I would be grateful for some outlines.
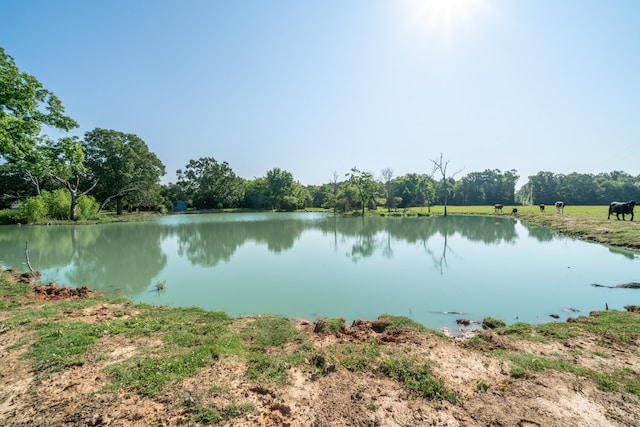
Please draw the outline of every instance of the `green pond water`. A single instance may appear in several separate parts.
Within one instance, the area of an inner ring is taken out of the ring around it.
[[[511,323],[522,321],[533,323],[560,321],[606,307],[621,309],[628,304],[640,304],[640,290],[593,287],[593,283],[609,286],[640,280],[640,258],[632,253],[567,238],[544,228],[528,226],[512,218],[485,216],[389,217],[340,217],[316,213],[254,213],[240,214],[171,215],[137,223],[123,223],[76,226],[0,226],[0,265],[25,271],[25,244],[27,240],[32,267],[42,272],[42,280],[75,287],[85,285],[101,291],[125,294],[135,301],[172,306],[197,306],[210,310],[220,310],[234,316],[268,313],[313,320],[325,317],[344,317],[346,321],[377,318],[382,312],[406,316],[434,329],[445,327],[455,331],[457,318],[479,320],[489,316]],[[158,282],[166,283],[163,290],[155,289]]]

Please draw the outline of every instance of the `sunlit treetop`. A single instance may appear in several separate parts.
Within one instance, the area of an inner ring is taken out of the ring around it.
[[[15,158],[21,158],[28,154],[31,148],[37,144],[44,126],[61,130],[68,131],[79,126],[74,120],[64,114],[64,107],[58,98],[41,84],[36,78],[25,72],[21,72],[15,63],[13,58],[0,46],[0,156]]]

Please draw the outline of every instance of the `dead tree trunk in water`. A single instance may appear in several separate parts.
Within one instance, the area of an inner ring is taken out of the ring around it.
[[[25,248],[26,264],[29,269],[29,271],[33,273],[34,271],[30,263],[29,255],[28,250],[28,240],[26,240]]]

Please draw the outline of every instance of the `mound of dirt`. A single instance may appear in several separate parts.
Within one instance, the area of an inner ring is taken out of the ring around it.
[[[97,295],[97,292],[90,289],[86,286],[83,286],[78,288],[58,287],[57,283],[51,282],[46,285],[37,285],[32,288],[32,292],[38,299],[51,301],[52,300],[67,300],[85,298]]]

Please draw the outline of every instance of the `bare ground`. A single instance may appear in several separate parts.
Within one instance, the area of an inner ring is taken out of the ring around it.
[[[245,377],[245,363],[234,358],[223,358],[158,395],[143,397],[133,392],[111,392],[103,388],[110,382],[104,367],[131,358],[142,347],[156,344],[153,337],[131,339],[121,335],[100,339],[94,352],[101,356],[41,379],[24,356],[26,346],[15,345],[25,339],[25,331],[20,327],[0,329],[0,426],[152,426],[197,425],[195,401],[225,409],[241,403],[251,405],[252,410],[219,424],[238,426],[637,426],[640,419],[640,400],[636,393],[601,391],[592,380],[566,372],[543,370],[516,377],[510,374],[510,361],[495,355],[495,349],[520,350],[542,357],[556,357],[571,361],[578,367],[597,368],[600,373],[623,369],[640,373],[640,352],[637,342],[611,342],[589,332],[562,342],[521,340],[486,331],[480,345],[471,346],[467,340],[407,329],[386,329],[368,321],[358,321],[338,333],[316,333],[314,322],[300,321],[295,324],[313,346],[315,355],[338,344],[362,344],[374,341],[384,348],[400,351],[431,362],[432,374],[459,397],[455,403],[442,399],[429,400],[410,393],[403,384],[387,377],[348,369],[323,358],[307,361],[305,365],[288,367],[288,381],[282,386],[257,386]],[[97,305],[65,314],[79,321],[100,322],[112,320],[114,306]],[[45,290],[35,287],[31,298],[39,305],[51,300],[90,297],[91,291]],[[307,367],[312,364],[321,367],[323,374],[315,377]],[[0,326],[7,315],[0,310]]]

